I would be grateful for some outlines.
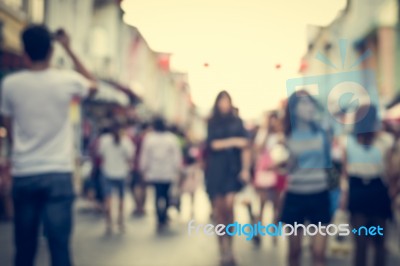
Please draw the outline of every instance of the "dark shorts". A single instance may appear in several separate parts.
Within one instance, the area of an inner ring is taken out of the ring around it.
[[[349,181],[349,202],[348,209],[351,214],[361,214],[372,217],[388,218],[392,218],[391,201],[388,192],[387,188],[380,177],[376,177],[368,182],[363,182],[363,179],[355,176],[350,176]]]
[[[321,221],[321,224],[329,224],[332,218],[331,211],[330,196],[328,191],[323,191],[323,192],[308,194],[302,194],[287,192],[284,199],[283,207],[281,215],[281,221],[284,223],[293,225],[295,222],[303,224],[307,221],[311,224],[317,224]]]
[[[116,190],[120,199],[123,199],[125,194],[125,179],[116,179],[105,177],[104,180],[104,193],[106,197],[110,197],[114,189]]]

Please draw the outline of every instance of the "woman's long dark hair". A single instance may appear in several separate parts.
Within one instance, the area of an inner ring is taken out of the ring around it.
[[[361,119],[358,123],[355,123],[353,133],[356,137],[357,141],[361,144],[367,146],[371,145],[375,139],[376,135],[376,127],[378,120],[377,108],[372,105],[366,106],[365,104],[364,106],[360,106],[356,113],[355,118],[358,120],[360,116],[365,114],[365,117]]]
[[[232,99],[230,95],[227,91],[221,91],[217,96],[213,107],[212,114],[211,118],[209,119],[212,121],[219,121],[224,118],[227,117],[227,118],[231,118],[235,117],[233,105],[232,107]],[[227,97],[229,100],[231,104],[231,106],[230,110],[227,114],[223,114],[220,110],[218,106],[218,105],[220,101],[223,97]]]
[[[278,120],[278,124],[280,121],[279,120],[279,115],[277,111],[272,111],[267,114],[267,132],[272,133],[273,129],[272,131],[271,120],[274,119]],[[279,129],[279,125],[278,125],[277,128],[274,129],[274,133],[279,132],[280,128]]]
[[[285,112],[283,121],[284,133],[286,137],[290,136],[293,131],[294,127],[296,127],[297,119],[296,114],[294,113],[301,97],[306,97],[319,109],[321,108],[317,101],[306,91],[305,90],[301,90],[292,94],[289,98],[285,108]],[[310,127],[315,133],[318,129],[318,125],[314,122],[310,122]]]

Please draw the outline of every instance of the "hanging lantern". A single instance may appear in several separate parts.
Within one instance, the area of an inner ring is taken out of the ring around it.
[[[308,64],[307,60],[303,58],[301,61],[299,71],[300,73],[304,73],[308,68]]]
[[[158,64],[160,68],[161,69],[165,71],[169,71],[170,69],[170,54],[160,53],[158,56]]]

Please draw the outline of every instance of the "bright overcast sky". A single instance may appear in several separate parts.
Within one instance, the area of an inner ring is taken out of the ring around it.
[[[170,52],[174,54],[171,63],[173,69],[188,72],[193,99],[202,112],[206,113],[211,107],[219,90],[226,90],[231,93],[235,105],[239,107],[241,116],[246,119],[259,117],[265,111],[276,107],[278,103],[286,94],[285,84],[286,79],[298,76],[297,72],[300,65],[300,60],[306,49],[306,24],[328,25],[345,6],[346,0],[184,0],[124,0],[123,7],[126,13],[125,21],[138,28],[153,50],[163,52]],[[281,69],[277,70],[275,64],[281,64]],[[206,62],[210,67],[203,67]]]

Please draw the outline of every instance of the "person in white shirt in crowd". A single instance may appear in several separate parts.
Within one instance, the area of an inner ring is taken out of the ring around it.
[[[12,165],[13,187],[15,258],[14,265],[19,266],[30,266],[34,264],[38,243],[40,225],[43,221],[49,248],[52,266],[69,266],[73,264],[70,253],[70,239],[72,231],[72,210],[74,195],[72,180],[73,165],[73,150],[72,127],[69,119],[70,101],[75,97],[83,98],[92,95],[96,90],[96,85],[94,77],[82,64],[72,50],[70,46],[69,36],[62,30],[58,30],[54,36],[44,25],[29,25],[22,33],[21,38],[24,50],[24,55],[28,62],[28,68],[8,76],[2,82],[1,111],[7,131],[12,151]],[[57,41],[63,48],[72,61],[77,72],[69,70],[61,70],[50,67],[50,63],[53,52],[53,40]]]
[[[106,219],[106,234],[112,233],[112,217],[111,202],[112,190],[116,189],[118,193],[119,204],[118,215],[118,224],[120,232],[124,232],[124,218],[123,220],[124,207],[125,183],[131,171],[131,165],[134,158],[135,146],[129,137],[125,134],[120,125],[116,124],[111,128],[110,133],[102,135],[99,141],[99,147],[98,152],[101,159],[101,178],[103,185],[103,191],[105,196],[104,203],[104,208]]]
[[[347,136],[345,144],[344,169],[344,176],[346,182],[342,182],[343,189],[341,201],[341,208],[344,209],[347,207],[350,213],[350,221],[353,228],[358,228],[362,226],[380,226],[386,232],[386,221],[392,218],[391,200],[390,196],[394,197],[393,189],[395,186],[396,176],[390,175],[391,170],[389,166],[391,161],[394,144],[394,139],[392,135],[381,130],[376,107],[364,105],[357,110],[355,117],[356,121],[360,121],[354,125],[353,134]],[[386,265],[386,254],[385,243],[386,233],[369,237],[361,232],[354,237],[355,245],[355,251],[353,265],[359,266],[368,264],[368,244],[371,243],[374,250],[374,265]]]
[[[169,191],[172,183],[178,180],[182,167],[182,151],[178,139],[175,135],[168,131],[164,122],[162,119],[156,118],[153,125],[154,131],[147,133],[144,139],[139,166],[144,176],[145,181],[150,184],[154,185],[156,196],[156,200],[155,200],[158,222],[158,231],[164,229],[167,224],[167,212],[169,205]]]

